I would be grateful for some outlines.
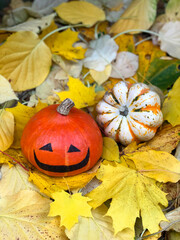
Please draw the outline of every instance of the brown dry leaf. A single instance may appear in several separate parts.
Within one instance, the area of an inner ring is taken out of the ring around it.
[[[175,232],[180,232],[180,207],[177,208],[165,214],[166,218],[170,221],[168,222],[162,221],[160,224],[160,225],[162,229],[166,229],[166,231],[173,230],[177,231]]]
[[[40,41],[37,34],[32,32],[28,32],[22,31],[23,32],[18,32],[11,35],[4,44],[0,46],[0,72],[11,84],[12,88],[16,91],[22,91],[34,88],[41,84],[45,79],[49,72],[51,64],[51,54],[50,50],[43,41]]]
[[[180,125],[178,125],[174,127],[171,126],[171,124],[166,124],[168,125],[164,125],[158,133],[157,131],[157,133],[153,139],[146,143],[146,147],[147,146],[154,149],[162,151],[165,151],[170,153],[175,149],[177,145],[180,140],[180,134],[179,136],[180,130]]]

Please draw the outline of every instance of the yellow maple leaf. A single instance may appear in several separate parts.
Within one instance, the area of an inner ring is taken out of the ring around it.
[[[34,108],[26,106],[18,102],[18,104],[16,107],[12,108],[7,108],[6,110],[14,115],[15,121],[16,123],[14,133],[14,141],[12,146],[16,148],[20,148],[20,141],[22,134],[24,128],[27,123],[34,114],[39,111],[43,108],[47,106],[48,105],[40,102],[39,102],[37,106]]]
[[[97,22],[106,20],[105,19],[105,14],[103,10],[88,2],[78,1],[70,1],[72,2],[63,3],[56,7],[55,9],[60,18],[61,18],[65,21],[72,24],[81,23],[89,27],[94,25]]]
[[[42,173],[37,170],[32,170],[34,171],[30,172],[29,181],[31,181],[39,188],[42,193],[44,193],[50,197],[51,197],[52,193],[56,192],[60,192],[61,190],[65,190],[81,188],[85,187],[86,184],[91,181],[94,176],[96,175],[96,171],[93,172],[91,168],[91,171],[85,172],[87,173],[82,173],[75,176],[67,177],[56,177],[56,178],[48,176]]]
[[[29,240],[33,238],[36,239],[46,239],[48,240],[53,239],[57,239],[68,240],[63,236],[65,235],[59,227],[59,218],[51,218],[47,216],[49,209],[50,200],[46,198],[41,196],[40,194],[35,191],[29,190],[22,190],[15,194],[0,199],[0,210],[1,208],[0,217],[0,239],[25,239]]]
[[[86,87],[80,80],[75,78],[69,77],[68,85],[69,89],[69,91],[64,91],[57,93],[56,91],[56,93],[60,98],[61,101],[65,100],[66,98],[70,98],[75,103],[75,107],[79,108],[83,108],[85,107],[94,105],[96,101],[95,100],[96,95],[95,90],[95,86],[90,87]]]
[[[135,170],[122,166],[122,164],[116,163],[116,166],[102,164],[98,171],[97,178],[102,181],[101,185],[86,195],[93,200],[88,203],[94,208],[98,207],[107,200],[113,198],[109,209],[106,215],[112,217],[115,234],[129,227],[134,232],[134,225],[137,217],[141,214],[143,225],[143,227],[148,229],[151,233],[158,231],[159,227],[159,222],[166,219],[159,204],[166,206],[169,204],[166,198],[166,194],[159,189],[156,185],[153,179],[148,178],[144,176]]]
[[[93,218],[91,218],[79,217],[79,222],[74,225],[71,229],[70,231],[66,230],[66,235],[70,238],[68,239],[84,240],[85,238],[91,240],[91,239],[96,240],[132,240],[134,235],[132,230],[128,229],[128,228],[115,235],[112,226],[112,220],[110,217],[106,216],[105,215],[108,209],[105,205],[103,205],[92,211]]]
[[[82,46],[76,47],[71,46],[80,39],[78,37],[78,32],[75,32],[69,29],[68,29],[58,34],[57,33],[56,38],[55,38],[51,49],[54,54],[57,54],[62,56],[69,60],[82,59],[83,59],[86,51],[87,50],[81,47]]]
[[[180,123],[180,105],[178,104],[180,101],[180,96],[179,92],[180,86],[180,77],[179,77],[174,84],[172,89],[169,91],[168,95],[163,104],[163,108],[162,109],[164,120],[166,120],[174,126],[179,125]]]
[[[10,147],[13,142],[14,138],[14,117],[12,113],[8,112],[3,109],[1,109],[0,112],[0,150],[3,151],[4,151]]]
[[[5,43],[0,46],[0,72],[11,84],[13,90],[18,91],[23,91],[29,89],[35,88],[43,82],[47,76],[49,72],[51,64],[51,52],[44,42],[39,39],[37,34],[31,32],[21,31],[16,33],[15,33],[10,36]]]
[[[134,0],[121,16],[119,20],[115,23],[112,26],[110,30],[111,33],[118,33],[131,29],[147,29],[152,25],[154,21],[156,16],[156,12],[157,2],[156,0],[150,0],[152,1],[146,0]],[[138,32],[140,31],[136,31],[134,32]]]
[[[104,159],[111,161],[119,161],[119,148],[117,144],[113,139],[108,137],[104,137],[103,140],[103,152],[101,157]]]
[[[50,211],[48,216],[60,216],[61,218],[61,226],[64,225],[69,231],[73,225],[78,222],[78,216],[91,217],[92,217],[91,210],[91,206],[87,202],[91,200],[87,197],[82,196],[81,193],[76,193],[72,195],[69,194],[64,191],[60,192],[56,192],[52,194],[52,198],[55,200],[50,205]]]
[[[138,151],[124,155],[123,154],[122,158],[128,161],[131,160],[134,162],[137,169],[143,175],[154,179],[160,182],[165,182],[163,183],[170,182],[177,182],[180,178],[180,162],[172,155],[166,152],[161,151],[149,150],[145,151],[141,151],[143,152]]]
[[[57,27],[57,26],[53,20],[52,22],[47,28],[43,29],[42,33],[39,35],[40,40],[41,39],[47,35],[49,33],[58,28]],[[44,40],[44,41],[49,48],[52,49],[52,44],[53,46],[54,41],[59,33],[55,32],[57,33],[55,33],[51,35],[47,38]]]

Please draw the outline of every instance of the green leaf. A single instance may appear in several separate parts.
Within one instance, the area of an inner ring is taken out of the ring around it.
[[[154,85],[158,87],[163,91],[170,87],[176,80],[180,75],[180,60],[169,60],[155,59],[151,64],[148,70],[146,77],[146,79],[152,83]]]
[[[180,20],[180,1],[178,0],[169,0],[169,1],[166,7],[165,12],[168,19],[169,20]]]

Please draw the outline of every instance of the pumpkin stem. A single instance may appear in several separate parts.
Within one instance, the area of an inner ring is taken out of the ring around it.
[[[67,98],[57,107],[57,112],[61,114],[62,115],[66,115],[64,116],[68,115],[71,109],[75,104],[74,103],[71,99]]]

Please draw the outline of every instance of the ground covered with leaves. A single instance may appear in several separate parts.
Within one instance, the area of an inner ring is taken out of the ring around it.
[[[0,28],[0,157],[1,170],[0,191],[0,239],[5,240],[43,239],[80,240],[88,239],[101,240],[138,240],[147,239],[176,240],[180,239],[180,144],[180,8],[180,0],[116,0],[108,1],[104,0],[72,1],[61,0],[7,1],[2,0],[0,4],[1,23]],[[100,160],[91,170],[74,176],[66,177],[50,177],[35,169],[22,154],[20,142],[23,130],[30,118],[46,106],[61,102],[68,97],[73,100],[76,108],[83,110],[96,120],[97,115],[96,108],[97,103],[103,98],[104,94],[121,80],[129,84],[143,82],[160,96],[163,116],[163,123],[159,128],[155,136],[147,142],[134,141],[126,146],[105,135],[102,127],[103,143],[103,152]]]

